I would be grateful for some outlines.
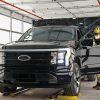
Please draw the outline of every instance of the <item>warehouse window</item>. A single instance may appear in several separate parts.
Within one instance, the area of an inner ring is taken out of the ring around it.
[[[10,42],[9,39],[9,32],[0,30],[0,35],[1,33],[0,38],[0,44],[5,44]]]
[[[4,16],[5,15],[0,15],[0,28],[10,30],[10,17]]]
[[[14,33],[12,33],[12,41],[16,41],[20,38],[22,34]]]
[[[22,30],[22,21],[14,19],[12,19],[12,31],[21,32]]]
[[[30,28],[31,28],[31,24],[27,23],[29,22],[24,22],[22,19],[22,21],[17,19],[10,17],[0,14],[0,32],[2,35],[0,37],[0,44],[5,44],[11,42],[11,39],[13,41],[17,41],[22,34],[20,33],[24,32]],[[12,23],[11,23],[11,18],[12,18]],[[11,28],[11,24],[12,24],[12,26]],[[10,30],[11,29],[13,30]],[[9,34],[10,33],[12,34]],[[11,36],[13,37],[10,37]]]
[[[24,22],[23,24],[24,28],[23,26],[23,32],[26,32],[30,27],[31,29],[32,25],[28,23]]]

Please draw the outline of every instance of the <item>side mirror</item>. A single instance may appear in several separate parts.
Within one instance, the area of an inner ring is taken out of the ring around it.
[[[83,39],[80,43],[81,46],[93,46],[93,39]]]

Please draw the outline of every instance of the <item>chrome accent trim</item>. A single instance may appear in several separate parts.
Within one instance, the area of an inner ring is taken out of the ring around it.
[[[66,66],[57,66],[57,70],[62,69],[62,68],[67,69]]]
[[[58,72],[63,72],[68,71],[68,69],[59,69]]]
[[[33,52],[31,51],[35,52],[46,51],[66,51],[70,49],[68,48],[62,48],[58,49],[57,48],[53,49],[6,49],[0,50],[0,52],[24,52],[22,51],[29,52]]]
[[[69,75],[69,73],[56,73],[56,75]]]
[[[67,73],[63,72],[64,73],[57,72],[56,75],[66,75],[70,76],[74,73],[72,72],[65,72]]]
[[[28,61],[32,58],[30,56],[26,55],[20,55],[19,57],[18,55],[18,60],[21,61]]]

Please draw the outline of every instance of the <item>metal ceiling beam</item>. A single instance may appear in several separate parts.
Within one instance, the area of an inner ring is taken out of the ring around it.
[[[95,10],[97,11],[86,11],[88,12],[84,11],[81,11],[77,13],[73,13],[76,14],[80,14],[91,13],[100,13],[100,10]]]
[[[87,8],[91,8],[100,7],[99,5],[89,5],[87,6],[76,6],[66,8],[68,9],[74,9]]]
[[[67,7],[64,8],[68,9],[74,9],[87,8],[94,8],[99,7],[100,9],[100,5],[90,5],[88,6],[79,6]],[[44,11],[49,10],[61,10],[61,8],[60,7],[56,7],[54,8],[49,8],[37,9],[38,8],[34,9],[36,8],[32,9],[24,9],[27,10],[40,11],[42,11],[46,10]],[[20,11],[18,10],[11,10],[14,11]]]
[[[80,14],[93,13],[100,13],[100,11],[89,11],[85,12],[81,11],[77,13],[73,13],[76,14]],[[59,14],[55,13],[57,14],[53,13],[55,14],[46,14],[50,16],[59,15],[72,15],[67,13],[65,14]],[[47,15],[45,14],[47,13],[43,14],[43,15]]]
[[[26,5],[31,4],[45,4],[52,3],[56,3],[60,2],[58,3],[65,2],[70,2],[83,1],[89,1],[87,0],[53,0],[49,1],[38,1],[26,2],[14,2],[16,3],[12,2],[10,2],[14,5],[17,5],[28,4]],[[5,4],[0,4],[1,5],[7,5]]]
[[[0,0],[0,2],[1,2],[13,7],[22,11],[30,14],[40,19],[44,19],[42,17],[35,14],[23,9],[16,6],[7,2],[3,0]]]

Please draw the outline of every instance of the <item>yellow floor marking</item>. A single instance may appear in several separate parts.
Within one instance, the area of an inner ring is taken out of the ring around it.
[[[58,96],[58,99],[69,100],[77,100],[78,97],[76,96]]]
[[[45,100],[54,100],[56,99],[52,99],[48,98]]]
[[[14,93],[10,93],[9,96],[15,96],[15,94]]]
[[[79,93],[78,97],[81,96],[81,93]]]

